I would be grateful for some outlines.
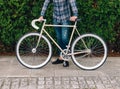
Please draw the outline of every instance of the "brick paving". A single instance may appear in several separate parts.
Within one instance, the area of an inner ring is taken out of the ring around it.
[[[25,78],[27,77],[22,78],[24,77],[18,78],[19,77],[15,78],[13,77],[11,78],[12,77],[6,78],[0,78],[0,89],[120,89],[120,76],[116,76],[112,77],[108,76],[98,76],[100,77],[92,76],[81,76],[77,77],[73,76],[75,77],[31,77],[31,78],[29,77]]]
[[[71,62],[70,63],[70,67],[66,68],[65,68],[61,65],[53,65],[50,63],[44,67],[40,69],[32,70],[34,69],[28,69],[24,67],[17,61],[16,57],[1,57],[0,55],[0,89],[120,89],[120,57],[109,57],[104,65],[98,69],[97,70],[89,71],[82,70],[80,69]]]

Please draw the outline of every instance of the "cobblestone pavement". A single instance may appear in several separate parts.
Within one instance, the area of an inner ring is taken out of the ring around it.
[[[40,69],[30,69],[26,68],[19,63],[16,58],[17,57],[1,57],[0,55],[0,89],[120,89],[120,57],[109,57],[106,62],[103,66],[96,70],[90,71],[81,70],[70,61],[70,67],[66,68],[65,68],[61,65],[53,65],[50,63],[44,67]],[[53,57],[52,59],[54,59]]]
[[[78,77],[40,77],[24,78],[0,78],[0,89],[120,89],[120,77],[112,77],[104,76],[100,77],[92,76],[80,76]]]

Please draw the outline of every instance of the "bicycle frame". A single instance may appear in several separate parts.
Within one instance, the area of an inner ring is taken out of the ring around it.
[[[74,25],[58,25],[46,24],[46,20],[42,20],[44,21],[42,26],[39,38],[37,44],[36,49],[38,47],[41,37],[44,31],[44,33],[51,39],[49,40],[53,40],[52,41],[60,50],[64,55],[68,55],[66,54],[70,55],[71,55],[73,54],[68,54],[71,42],[72,42],[73,36],[75,31],[75,29],[79,37],[80,35],[80,34],[78,30],[77,29],[76,24],[77,26],[77,22],[76,20]],[[69,41],[68,45],[66,46],[67,48],[66,53],[64,51],[58,44],[50,35],[45,29],[45,27],[68,27],[73,28],[72,31]],[[86,46],[84,41],[82,40],[86,48],[88,47]],[[40,28],[35,28],[38,29]],[[37,19],[36,21],[38,21]],[[33,25],[33,27],[34,27],[34,26]],[[82,52],[81,51],[81,53],[82,53]]]

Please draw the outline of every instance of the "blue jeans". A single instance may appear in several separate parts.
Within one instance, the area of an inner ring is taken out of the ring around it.
[[[66,49],[67,44],[68,46],[69,39],[69,35],[70,31],[68,27],[57,27],[53,28],[55,29],[57,41],[59,45],[62,49]],[[71,23],[68,21],[64,21],[66,22],[58,23],[55,19],[53,22],[54,25],[69,25]],[[60,55],[60,51],[59,49],[59,53]]]

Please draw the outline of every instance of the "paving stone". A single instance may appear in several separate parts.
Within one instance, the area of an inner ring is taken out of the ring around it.
[[[44,77],[38,77],[38,80],[43,80],[44,82]]]
[[[76,85],[72,84],[71,88],[74,89],[79,89],[79,85],[77,84],[78,85],[74,84]]]
[[[65,85],[69,85],[70,83],[70,81],[62,81],[62,84]]]
[[[44,85],[45,83],[45,81],[43,79],[42,81],[38,81],[38,85]]]
[[[3,83],[3,79],[0,79],[0,89],[1,89]]]
[[[55,81],[54,82],[55,87],[57,85],[61,85],[61,81],[58,80],[57,82],[57,80]]]
[[[23,89],[27,89],[28,87],[28,79],[26,78],[21,78],[20,87],[18,88]]]
[[[78,77],[78,79],[79,85],[81,89],[88,89],[88,86],[84,77]]]
[[[72,80],[75,81],[73,80],[77,81],[77,77],[70,77],[71,82]]]
[[[95,89],[96,87],[96,86],[92,78],[93,77],[86,77],[86,81],[88,86],[89,86],[90,89]]]
[[[4,81],[3,85],[1,89],[10,89],[11,85],[10,87],[11,81],[9,78],[6,78]]]
[[[12,79],[11,84],[11,89],[19,89],[19,86],[20,80],[16,78],[17,79],[13,78],[15,79]]]
[[[45,85],[39,85],[38,84],[37,89],[45,89]]]
[[[110,89],[112,89],[113,88],[111,83],[108,77],[106,76],[102,76],[101,79],[105,87],[105,88]]]
[[[97,89],[105,89],[105,87],[102,82],[100,78],[99,77],[95,77],[93,78]]]
[[[52,85],[53,83],[53,81],[46,81],[46,85]]]
[[[45,85],[45,89],[54,89],[54,86],[52,85]]]
[[[78,81],[70,81],[71,85],[78,85],[79,84]]]
[[[63,89],[71,89],[71,86],[68,84],[64,85],[62,85],[63,87]]]
[[[120,85],[118,81],[117,83],[116,77],[110,77],[110,81],[112,85],[115,89],[119,89],[120,87]]]
[[[116,80],[119,84],[120,87],[120,76],[116,76],[115,80],[116,78]]]
[[[28,89],[37,89],[37,78],[29,78],[28,83]]]
[[[57,89],[65,89],[61,86],[63,85],[55,85],[54,88]]]
[[[68,77],[62,77],[62,80],[65,81],[69,81],[71,79]]]

